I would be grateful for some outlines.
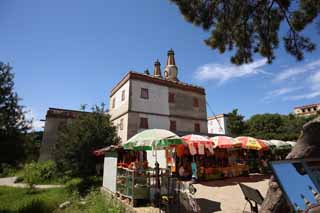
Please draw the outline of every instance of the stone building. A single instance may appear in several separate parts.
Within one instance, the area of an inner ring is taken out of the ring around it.
[[[214,116],[208,117],[208,133],[212,134],[216,134],[227,135],[229,134],[228,127],[227,129],[228,116],[225,114],[219,114]]]
[[[110,96],[110,100],[109,113],[114,124],[117,128],[118,134],[122,141],[125,141],[140,131],[151,128],[158,128],[170,130],[174,132],[190,132],[208,134],[205,88],[200,87],[184,83],[178,80],[178,68],[176,64],[173,50],[169,50],[167,56],[167,61],[164,70],[164,75],[162,75],[160,62],[157,60],[154,64],[154,71],[152,75],[137,73],[132,71],[128,72],[112,90]]]
[[[40,150],[40,154],[39,161],[45,161],[51,159],[52,159],[52,148],[56,143],[58,138],[59,130],[59,129],[62,125],[70,123],[77,116],[82,113],[88,113],[88,112],[73,110],[62,109],[54,108],[49,108],[46,115],[44,131]]]
[[[318,113],[316,112],[320,112],[320,103],[316,103],[318,104],[303,105],[305,106],[294,107],[294,114],[300,116],[305,116],[314,115]]]

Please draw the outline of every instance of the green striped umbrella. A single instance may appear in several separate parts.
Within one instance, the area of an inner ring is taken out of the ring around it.
[[[170,131],[162,129],[148,129],[136,134],[132,137],[126,142],[121,145],[125,148],[123,149],[138,150],[144,150],[163,149],[172,145],[182,144],[182,142],[181,138],[174,133]]]

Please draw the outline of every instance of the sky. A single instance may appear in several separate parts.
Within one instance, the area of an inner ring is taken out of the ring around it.
[[[108,105],[110,89],[130,70],[141,72],[148,68],[152,73],[154,60],[159,59],[164,70],[167,52],[171,47],[175,52],[175,57],[179,72],[178,76],[181,81],[201,86],[206,89],[206,98],[213,111],[207,109],[208,115],[226,113],[237,107],[246,118],[259,113],[276,113],[287,114],[293,112],[293,107],[308,104],[320,102],[320,48],[310,54],[305,54],[305,60],[298,62],[283,49],[282,42],[276,53],[276,60],[269,66],[262,57],[255,56],[255,62],[238,67],[230,63],[230,53],[221,54],[208,48],[203,41],[211,34],[185,21],[177,7],[168,0],[111,1],[99,0],[92,1],[80,0],[57,0],[53,1],[33,0],[24,1],[12,0],[2,0],[0,8],[1,43],[0,60],[11,65],[15,74],[15,90],[22,99],[21,104],[25,106],[29,118],[34,118],[34,125],[36,129],[43,125],[39,120],[44,118],[49,107],[79,110],[81,103],[90,106],[104,102]],[[305,30],[304,35],[310,36],[319,45],[319,35],[313,25]],[[285,34],[285,25],[281,31]]]

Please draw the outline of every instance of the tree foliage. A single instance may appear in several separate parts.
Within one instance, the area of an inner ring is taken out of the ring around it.
[[[287,52],[295,57],[299,60],[303,59],[304,53],[309,52],[315,49],[315,44],[309,38],[302,35],[301,33],[307,25],[313,22],[320,15],[320,1],[316,0],[301,0],[297,1],[291,0],[170,0],[176,4],[187,21],[201,27],[205,30],[211,30],[211,36],[205,40],[205,44],[221,53],[235,49],[235,53],[231,58],[231,63],[238,64],[248,63],[253,61],[252,57],[255,52],[268,59],[269,64],[275,58],[274,51],[279,46],[280,28],[282,22],[286,23],[288,27],[288,31],[282,38]]]
[[[110,120],[110,116],[104,111],[104,104],[100,107],[96,106],[92,113],[84,112],[76,117],[73,121],[62,126],[60,128],[58,140],[53,151],[54,158],[60,171],[70,171],[72,176],[73,175],[85,177],[94,174],[96,158],[93,154],[94,150],[114,144],[118,143],[118,139],[116,134],[116,130]]]
[[[240,113],[239,115],[238,109],[234,109],[233,111],[227,114],[228,120],[227,124],[227,128],[229,132],[230,135],[234,137],[240,136],[240,135],[244,134],[246,127],[244,119],[244,115],[243,117]]]
[[[291,114],[287,115],[266,113],[264,114],[258,114],[251,116],[248,120],[244,120],[244,116],[240,115],[237,109],[235,109],[226,115],[228,115],[227,127],[229,131],[231,136],[236,137],[241,135],[245,135],[262,139],[270,140],[275,139],[287,141],[293,141],[297,140],[301,132],[303,125],[314,118],[318,115],[304,117],[298,116]]]
[[[24,158],[24,145],[26,141],[26,133],[29,128],[29,122],[27,122],[24,116],[23,107],[19,103],[19,98],[17,94],[14,90],[14,74],[11,72],[12,68],[7,64],[0,62],[0,162],[3,163],[16,164]]]

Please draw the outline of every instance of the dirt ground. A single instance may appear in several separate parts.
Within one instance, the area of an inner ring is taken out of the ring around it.
[[[209,213],[214,212],[239,213],[245,211],[250,213],[250,205],[245,200],[242,192],[238,184],[238,183],[242,183],[251,187],[259,190],[262,196],[265,197],[268,188],[269,176],[256,174],[258,175],[251,175],[248,177],[243,177],[231,178],[223,180],[214,181],[206,182],[202,182],[194,185],[198,189],[194,196],[200,206],[202,212]]]

